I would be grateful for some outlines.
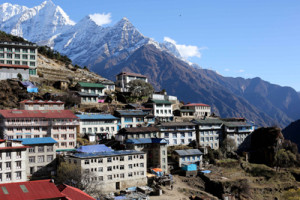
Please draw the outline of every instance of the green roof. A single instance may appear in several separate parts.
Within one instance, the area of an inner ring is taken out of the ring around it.
[[[151,100],[152,103],[159,104],[172,104],[172,103],[166,100]]]
[[[83,82],[78,82],[78,84],[82,87],[86,87],[101,88],[105,88],[105,86],[99,83],[95,83]]]

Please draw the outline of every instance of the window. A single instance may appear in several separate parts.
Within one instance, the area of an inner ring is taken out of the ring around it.
[[[99,180],[98,178],[99,181],[103,181],[103,176],[99,176]]]
[[[89,164],[89,160],[85,160],[85,165]]]
[[[22,59],[28,59],[28,56],[26,55],[22,55]]]
[[[130,164],[128,165],[129,169],[132,169],[132,164]]]
[[[6,180],[9,181],[11,180],[11,173],[6,173]],[[3,187],[2,188],[3,190]],[[8,193],[8,192],[7,191],[7,193]]]
[[[16,153],[16,157],[17,159],[21,158],[21,151],[17,151]]]
[[[21,167],[21,161],[17,161],[16,163],[16,167],[17,169],[21,169],[22,165]]]
[[[140,155],[140,159],[144,159],[144,155]]]
[[[22,178],[21,175],[23,173],[19,172],[16,172],[16,179],[18,180]]]
[[[140,167],[144,167],[144,163],[140,163]]]
[[[112,162],[112,158],[110,156],[108,159],[107,157],[107,162]]]
[[[44,162],[44,156],[38,156],[38,163],[40,163]]]
[[[30,174],[33,174],[34,172],[34,167],[30,167]]]
[[[98,163],[103,163],[103,159],[101,158],[102,159],[98,159]]]
[[[35,56],[34,55],[30,55],[30,59],[33,60],[35,60]]]
[[[133,176],[132,172],[129,172],[128,175],[128,177],[132,177]]]
[[[121,156],[120,159],[120,161],[124,161],[124,156]]]
[[[99,167],[98,170],[98,172],[103,172],[103,167]]]
[[[35,156],[30,156],[29,159],[29,163],[35,163]]]
[[[47,152],[53,152],[53,146],[47,146]]]
[[[173,142],[175,144],[177,144],[177,139],[174,139]]]
[[[27,53],[28,51],[28,49],[22,49],[22,52]]]
[[[23,61],[22,60],[22,65],[27,65],[28,63],[29,62]]]
[[[177,138],[177,133],[173,133],[173,138]]]
[[[112,171],[112,167],[110,166],[108,166],[107,169],[107,171]]]
[[[128,156],[128,160],[132,160],[132,156]]]
[[[53,155],[47,155],[47,162],[51,162],[53,159]]]
[[[112,180],[112,175],[109,175],[107,176],[108,180]]]
[[[12,54],[7,54],[7,58],[12,58]]]
[[[11,168],[11,162],[6,162],[6,170],[10,170]]]
[[[6,159],[11,159],[11,152],[6,152]]]
[[[120,173],[120,178],[124,178],[124,173],[122,173],[121,175]]]
[[[124,170],[124,165],[120,165],[120,170]]]
[[[44,152],[44,146],[38,146],[38,152]]]

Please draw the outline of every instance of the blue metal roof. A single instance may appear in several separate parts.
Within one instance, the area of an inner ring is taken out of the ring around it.
[[[104,120],[109,119],[118,120],[119,118],[112,116],[114,115],[108,114],[86,114],[82,115],[75,115],[81,119],[79,120]]]
[[[144,152],[133,150],[121,150],[119,151],[102,152],[86,153],[76,153],[71,156],[81,158],[100,157],[114,156],[127,155],[131,155],[140,154],[144,154]]]
[[[128,144],[145,144],[156,143],[167,144],[167,141],[163,138],[141,138],[139,139],[127,139],[126,142]]]
[[[198,155],[202,155],[203,153],[198,149],[187,149],[185,150],[175,150],[176,153],[180,156],[185,156]]]
[[[96,145],[90,145],[82,146],[76,149],[77,152],[84,153],[89,153],[104,152],[109,152],[113,151],[112,149],[103,144],[100,144]]]
[[[57,143],[57,141],[50,137],[44,137],[40,138],[29,138],[17,139],[15,140],[22,141],[22,144],[25,145],[43,144],[52,144]]]

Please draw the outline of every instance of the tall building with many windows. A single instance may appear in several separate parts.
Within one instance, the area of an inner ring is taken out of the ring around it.
[[[20,66],[28,66],[29,68],[29,75],[33,75],[33,76],[37,75],[37,45],[35,44],[24,43],[16,42],[2,42],[4,41],[0,42],[0,65],[3,64],[10,65],[15,66],[13,65]]]

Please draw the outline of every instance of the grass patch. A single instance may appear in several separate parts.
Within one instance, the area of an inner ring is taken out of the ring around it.
[[[234,167],[234,168],[238,166],[239,165],[239,161],[234,159],[223,159],[221,160],[216,160],[216,165],[219,167],[230,168]]]

